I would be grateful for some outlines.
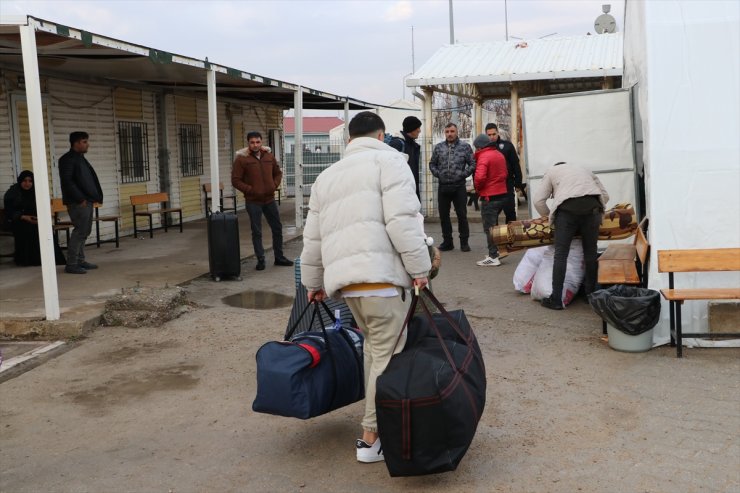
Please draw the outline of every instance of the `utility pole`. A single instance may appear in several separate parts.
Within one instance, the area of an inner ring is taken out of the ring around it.
[[[452,106],[451,111],[451,122],[459,126],[459,116],[457,108],[458,104],[457,96],[453,95],[450,100]],[[455,44],[454,31],[453,6],[453,0],[449,0],[449,11],[450,33],[450,44],[453,45]]]
[[[507,0],[504,0],[505,8],[505,31],[506,41],[510,40],[509,39],[508,28],[508,15]]]

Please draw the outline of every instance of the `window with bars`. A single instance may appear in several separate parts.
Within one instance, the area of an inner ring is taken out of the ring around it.
[[[122,183],[148,182],[150,178],[150,174],[148,154],[148,141],[147,124],[142,122],[138,122],[118,121],[118,131],[119,149]]]
[[[202,141],[201,128],[201,124],[179,124],[180,158],[181,171],[183,176],[197,176],[203,173]]]

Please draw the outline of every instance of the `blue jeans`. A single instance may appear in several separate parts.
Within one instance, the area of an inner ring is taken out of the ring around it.
[[[576,235],[580,234],[583,247],[585,268],[584,290],[587,295],[594,291],[597,278],[597,249],[598,233],[602,218],[602,212],[580,215],[558,210],[555,216],[555,248],[551,300],[560,303],[562,299],[562,293],[571,242]]]
[[[262,241],[262,215],[264,215],[272,232],[272,237],[273,249],[276,259],[283,257],[283,248],[282,225],[280,219],[277,202],[273,201],[267,204],[246,203],[246,209],[250,219],[251,227],[252,241],[255,255],[260,260],[264,260],[265,254]]]
[[[497,246],[493,241],[490,233],[490,229],[498,224],[498,217],[499,215],[506,205],[508,198],[505,194],[502,196],[496,196],[490,200],[486,198],[481,198],[480,209],[481,207],[481,215],[483,226],[483,230],[487,241],[488,251],[488,256],[495,258],[499,255]]]
[[[84,245],[91,232],[92,221],[93,217],[93,202],[87,201],[86,205],[76,204],[67,204],[68,215],[74,227],[69,240],[67,256],[67,266],[77,266],[85,262]]]

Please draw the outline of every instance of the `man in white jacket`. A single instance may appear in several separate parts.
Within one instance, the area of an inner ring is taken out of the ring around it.
[[[375,380],[385,369],[393,354],[400,352],[405,343],[405,333],[399,338],[410,300],[405,291],[414,286],[421,288],[427,285],[431,263],[422,227],[417,217],[421,205],[416,195],[414,178],[404,156],[383,142],[385,126],[380,116],[370,112],[361,112],[351,120],[348,127],[350,139],[342,159],[321,173],[312,186],[308,215],[303,236],[304,245],[301,257],[301,278],[307,289],[309,301],[343,296],[365,336],[364,353],[365,381],[365,413],[362,421],[363,437],[356,441],[357,460],[361,462],[383,461],[382,448],[378,437],[375,404]]]

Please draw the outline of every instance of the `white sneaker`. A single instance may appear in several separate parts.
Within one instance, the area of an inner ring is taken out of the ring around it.
[[[383,461],[384,457],[381,444],[379,438],[371,445],[361,439],[357,439],[356,441],[357,461],[364,463],[371,463]]]
[[[479,266],[500,266],[501,264],[500,260],[497,258],[493,258],[489,256],[487,256],[482,260],[475,263]]]

